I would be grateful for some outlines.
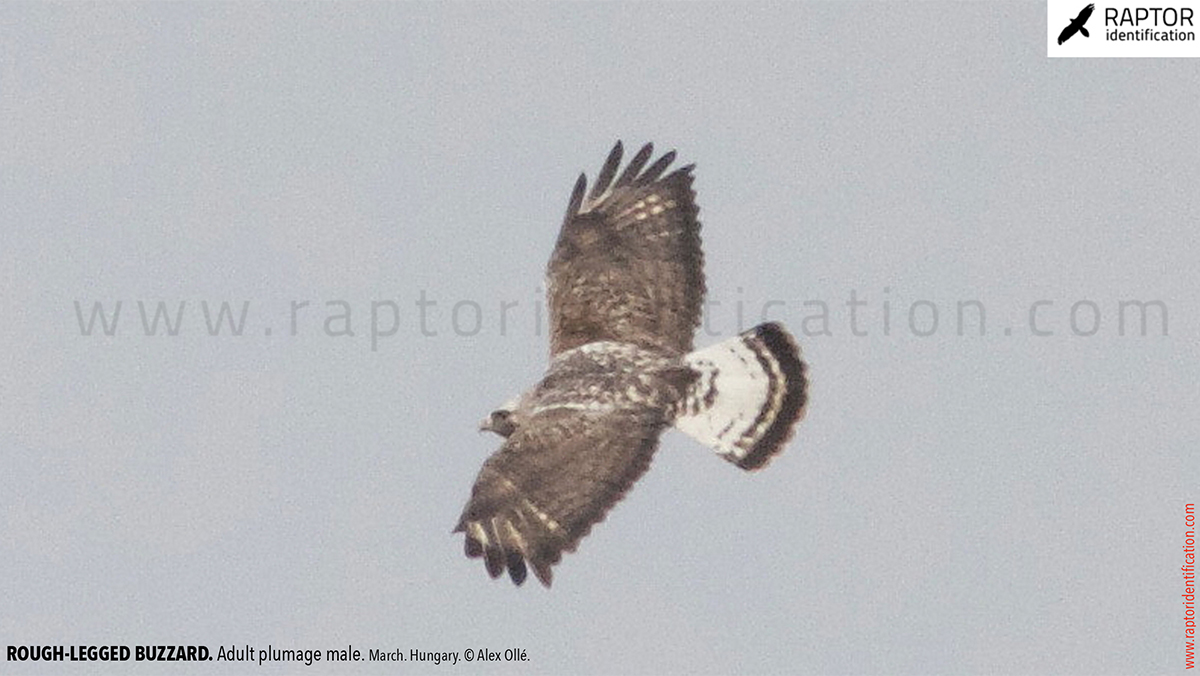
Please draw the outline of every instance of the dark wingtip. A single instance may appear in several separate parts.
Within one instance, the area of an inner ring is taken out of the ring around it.
[[[594,200],[600,196],[610,185],[620,163],[621,158],[623,154],[623,147],[622,143],[619,139],[613,147],[605,161],[589,195],[589,200]]]
[[[659,179],[668,166],[675,160],[676,154],[674,149],[661,157],[640,176],[636,180],[636,184],[640,186],[650,184]]]
[[[653,153],[653,143],[647,143],[638,151],[617,180],[616,186],[619,187],[633,184]]]
[[[506,556],[508,569],[510,578],[516,586],[522,585],[526,578],[527,572],[524,560],[521,554],[517,552],[508,552]]]
[[[546,588],[550,588],[552,584],[552,580],[553,576],[551,566],[547,562],[531,561],[531,564],[534,570],[535,575],[541,584]]]
[[[498,577],[505,569],[505,562],[502,557],[501,551],[495,547],[483,547],[483,553],[485,562],[485,566],[490,577],[494,579]]]
[[[577,180],[572,193],[565,217],[569,218],[579,213],[587,185],[586,175],[582,171]]]
[[[610,151],[609,157],[610,159],[614,157],[619,158],[623,155],[623,144],[622,140],[618,139],[614,144],[613,148]]]
[[[519,548],[507,548],[497,542],[487,545],[468,534],[464,541],[464,552],[467,558],[472,559],[483,558],[487,572],[491,578],[496,579],[506,570],[512,582],[517,586],[521,586],[529,576],[524,554]],[[539,579],[546,585],[549,578],[548,565],[531,562]],[[465,521],[460,521],[454,532],[466,531]]]

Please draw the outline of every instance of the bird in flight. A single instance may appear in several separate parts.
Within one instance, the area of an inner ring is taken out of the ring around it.
[[[618,176],[624,148],[617,141],[589,192],[584,174],[576,181],[546,274],[551,329],[549,366],[540,383],[490,414],[480,427],[504,438],[500,448],[484,462],[454,532],[464,532],[466,556],[481,559],[493,579],[506,570],[514,584],[521,585],[530,567],[542,585],[551,586],[553,565],[576,546],[647,470],[661,434],[670,426],[682,431],[744,470],[758,470],[786,446],[807,403],[806,367],[793,337],[778,323],[766,323],[699,351],[692,345],[706,289],[691,164],[666,173],[676,155],[672,150],[648,166],[654,147],[646,143]]]
[[[1077,32],[1081,33],[1085,37],[1090,37],[1088,30],[1084,27],[1094,10],[1094,4],[1088,4],[1062,31],[1058,37],[1057,41],[1060,46]]]

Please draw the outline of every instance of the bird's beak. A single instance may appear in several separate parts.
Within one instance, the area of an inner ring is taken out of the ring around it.
[[[490,415],[480,420],[478,430],[481,433],[488,432],[492,431]]]

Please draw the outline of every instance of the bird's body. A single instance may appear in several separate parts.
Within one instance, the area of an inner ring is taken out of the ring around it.
[[[1088,4],[1063,30],[1058,37],[1057,41],[1060,46],[1077,32],[1081,33],[1085,37],[1091,36],[1084,26],[1094,10],[1094,4]]]
[[[551,361],[542,380],[516,400],[493,412],[483,427],[505,438],[503,446],[484,463],[455,531],[465,533],[467,556],[482,557],[493,578],[506,569],[515,583],[524,582],[528,564],[544,586],[551,584],[551,569],[565,551],[571,551],[647,469],[661,433],[671,425],[707,444],[743,469],[758,469],[783,448],[807,403],[805,368],[792,338],[777,324],[766,324],[700,351],[691,347],[704,293],[703,265],[690,165],[661,177],[675,155],[670,152],[645,169],[653,149],[648,143],[617,178],[623,146],[617,143],[588,195],[583,175],[576,184],[547,272],[551,327]]]
[[[678,356],[662,351],[619,342],[595,341],[554,356],[545,378],[530,392],[529,413],[549,408],[584,406],[584,410],[638,409],[647,408],[669,414],[695,377],[691,370]],[[585,395],[585,402],[580,403],[580,394]]]

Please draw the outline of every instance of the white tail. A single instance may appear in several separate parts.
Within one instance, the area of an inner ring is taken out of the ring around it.
[[[678,410],[674,424],[678,429],[714,450],[743,469],[759,469],[783,448],[792,435],[796,423],[803,417],[807,398],[806,368],[800,357],[800,351],[790,334],[777,323],[765,323],[718,344],[689,353],[683,360],[699,375]]]

